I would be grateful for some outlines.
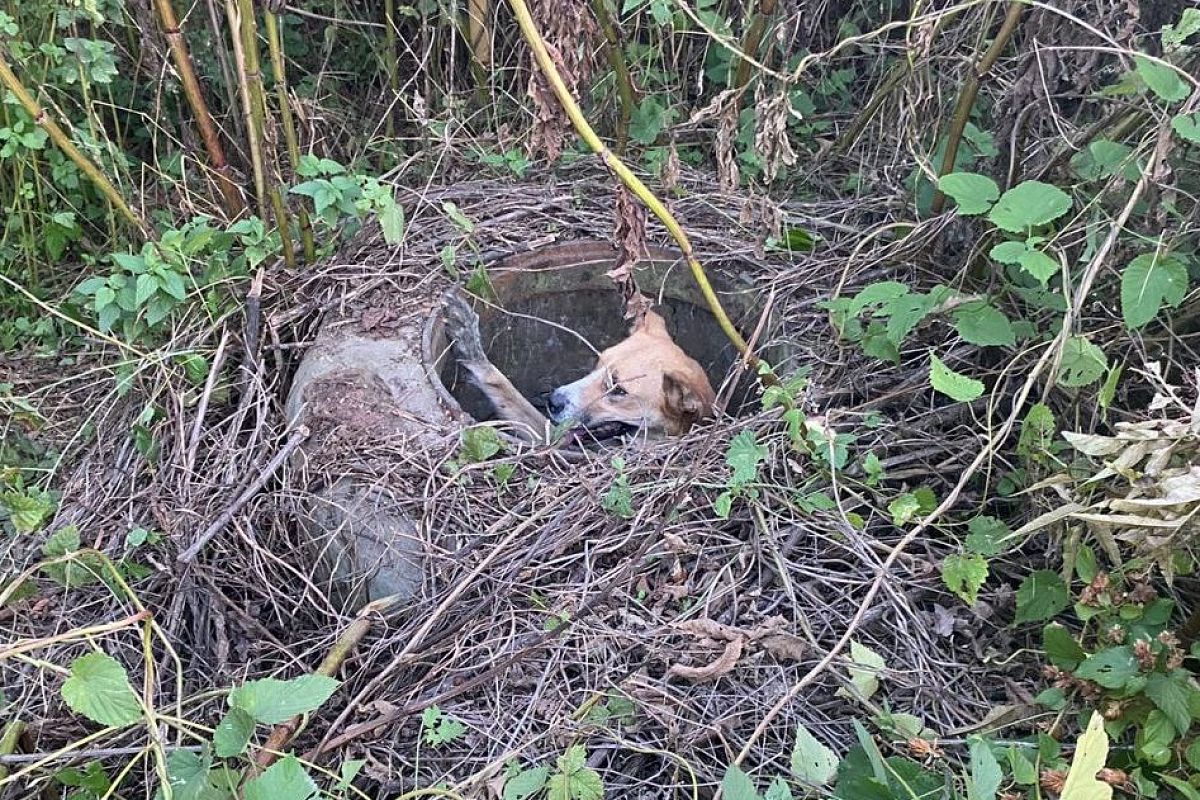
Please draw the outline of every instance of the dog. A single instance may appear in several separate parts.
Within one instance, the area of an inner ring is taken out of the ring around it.
[[[712,416],[715,393],[703,368],[671,339],[662,316],[649,310],[631,328],[627,338],[599,354],[595,367],[583,378],[553,390],[547,397],[548,420],[558,426],[568,426],[563,442],[604,441],[638,435],[653,439],[683,435],[698,421]],[[552,439],[547,420],[488,359],[483,347],[478,317],[460,291],[453,290],[445,295],[443,305],[446,328],[460,361],[470,379],[488,399],[499,418],[516,423],[529,440],[548,444]]]

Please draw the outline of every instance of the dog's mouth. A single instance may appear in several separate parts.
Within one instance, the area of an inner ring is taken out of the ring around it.
[[[641,426],[621,421],[614,420],[597,423],[592,425],[578,425],[568,429],[563,438],[563,444],[569,444],[608,441],[637,433]]]

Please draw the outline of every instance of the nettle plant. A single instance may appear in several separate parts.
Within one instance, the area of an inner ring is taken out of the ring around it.
[[[342,221],[347,224],[345,235],[352,235],[368,216],[374,215],[378,221],[386,241],[390,244],[398,243],[403,236],[405,221],[403,207],[397,203],[392,190],[373,177],[348,172],[344,166],[332,160],[309,155],[301,157],[296,173],[307,180],[291,188],[290,193],[308,198],[312,201],[316,216],[330,228],[336,228]]]
[[[139,253],[114,253],[110,257],[114,269],[106,276],[95,276],[82,281],[73,292],[75,298],[94,312],[101,333],[118,332],[129,342],[155,341],[166,333],[164,325],[176,311],[199,302],[208,314],[219,315],[231,296],[229,282],[248,276],[252,270],[278,250],[278,232],[267,230],[257,218],[242,220],[223,231],[213,227],[209,218],[200,216],[180,228],[164,232],[158,241],[146,242]]]

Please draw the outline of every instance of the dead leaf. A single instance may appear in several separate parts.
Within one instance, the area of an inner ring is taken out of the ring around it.
[[[674,626],[677,630],[699,638],[707,638],[719,641],[732,641],[747,638],[744,632],[739,629],[705,618],[685,621]]]
[[[803,660],[806,654],[806,643],[801,639],[793,635],[784,633],[767,635],[757,642],[767,653],[782,661],[793,661],[798,662]]]
[[[652,305],[650,300],[639,292],[632,269],[647,251],[645,227],[646,221],[645,210],[624,185],[618,184],[614,203],[615,223],[614,235],[618,253],[615,265],[607,274],[619,290],[625,302],[625,319],[640,320]]]
[[[782,90],[768,96],[765,82],[760,81],[755,88],[755,151],[762,163],[765,180],[768,184],[774,180],[781,166],[790,166],[796,163],[798,157],[791,145],[787,125],[791,107],[791,101],[787,92]]]
[[[671,666],[667,671],[667,677],[680,677],[697,683],[714,680],[728,673],[734,668],[741,657],[744,646],[744,640],[740,637],[726,643],[723,653],[714,662],[702,667],[694,667],[676,664]]]

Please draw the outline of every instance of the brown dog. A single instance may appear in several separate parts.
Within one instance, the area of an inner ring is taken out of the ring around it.
[[[624,341],[600,353],[596,367],[582,379],[553,390],[547,401],[552,423],[569,426],[567,438],[604,440],[636,433],[653,438],[683,434],[698,420],[711,416],[715,393],[703,369],[670,338],[663,317],[648,311],[642,320],[635,324]],[[461,362],[475,384],[486,395],[500,418],[517,423],[531,434],[532,441],[549,442],[548,422],[488,359],[482,345],[478,317],[460,292],[451,290],[444,298],[445,324]]]

